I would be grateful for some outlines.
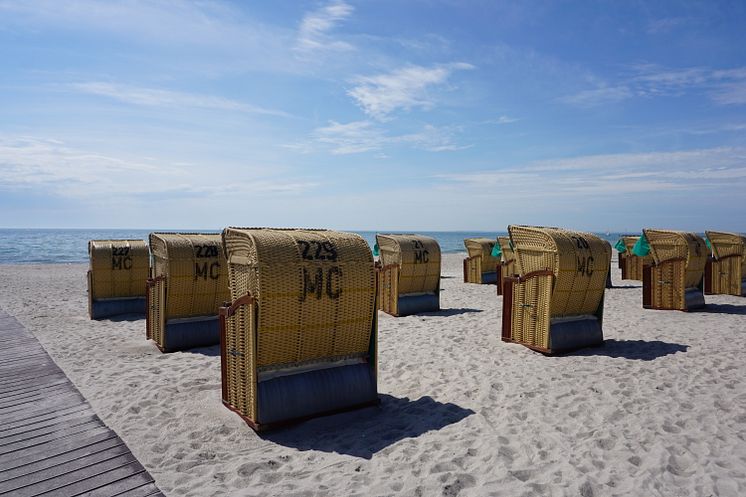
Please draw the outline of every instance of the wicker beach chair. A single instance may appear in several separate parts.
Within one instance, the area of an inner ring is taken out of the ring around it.
[[[151,276],[147,284],[147,338],[154,340],[160,351],[169,352],[219,343],[218,307],[229,298],[229,292],[226,263],[220,234],[170,233],[151,233],[149,239],[153,262]]]
[[[253,428],[258,431],[296,420],[377,403],[377,329],[375,273],[372,255],[367,243],[360,235],[326,230],[287,230],[256,228],[225,228],[223,238],[229,272],[231,303],[221,308],[221,360],[223,404],[238,414]]]
[[[508,229],[518,265],[518,275],[506,277],[503,296],[502,341],[519,343],[544,353],[562,352],[603,343],[602,323],[605,286],[611,257],[610,245],[595,235],[563,229],[509,225]]]
[[[643,265],[643,308],[687,311],[704,307],[703,278],[708,253],[705,241],[695,233],[668,230],[644,229],[643,234],[650,248],[651,263]]]
[[[624,251],[619,251],[619,267],[621,270],[621,276],[622,280],[629,280],[642,281],[643,269],[643,265],[652,263],[650,256],[641,257],[634,254],[632,249],[639,239],[639,236],[623,236],[617,244],[618,248],[624,247]]]
[[[488,238],[470,238],[464,240],[464,244],[467,250],[468,256],[463,262],[465,283],[488,284],[497,284],[497,273],[500,262],[500,258],[492,255],[496,240]]]
[[[439,300],[441,264],[441,254],[439,244],[435,239],[420,235],[376,234],[376,242],[380,252],[380,263],[377,269],[378,309],[394,316],[404,316],[424,312],[438,311],[440,307]]]
[[[515,254],[509,238],[508,236],[501,236],[497,238],[498,245],[500,248],[500,264],[498,270],[498,275],[497,294],[498,296],[503,294],[503,287],[507,277],[516,275],[517,273]]]
[[[91,319],[100,319],[127,314],[145,314],[146,308],[145,288],[149,272],[149,254],[147,244],[142,240],[91,240],[88,244],[90,267],[87,274],[89,314]]]
[[[711,248],[711,255],[707,260],[704,279],[704,294],[723,294],[739,296],[746,296],[746,268],[743,263],[746,258],[745,238],[741,234],[712,231],[705,231],[706,236]]]

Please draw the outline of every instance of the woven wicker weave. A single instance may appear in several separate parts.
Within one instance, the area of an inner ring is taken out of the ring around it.
[[[496,272],[497,267],[500,263],[500,258],[491,256],[496,240],[488,238],[471,238],[464,240],[464,244],[467,250],[468,256],[464,262],[464,281],[468,283],[474,283],[481,284],[487,281],[487,278],[483,278],[483,274]]]
[[[708,259],[707,265],[705,269],[705,283],[704,288],[705,294],[725,294],[739,296],[743,296],[743,281],[746,276],[743,263],[745,254],[744,238],[740,234],[733,233],[710,231],[705,231],[706,236],[712,248],[712,257]]]
[[[145,285],[149,272],[149,254],[147,244],[142,240],[91,240],[88,245],[91,278],[89,292],[90,297],[94,299],[125,297],[136,297],[145,295]]]
[[[611,257],[610,244],[592,234],[561,229],[523,226],[508,226],[518,265],[521,269],[518,277],[508,278],[506,287],[510,292],[510,299],[506,291],[503,315],[503,339],[521,343],[546,352],[553,352],[559,349],[558,343],[553,345],[550,330],[555,320],[570,322],[576,317],[592,317],[596,319],[599,333],[602,316],[604,294]],[[570,341],[573,347],[592,344],[579,341]],[[566,330],[571,328],[563,325]]]
[[[217,316],[218,309],[229,297],[229,292],[225,258],[220,234],[192,233],[151,233],[149,238],[152,257],[152,277],[148,284],[148,295],[147,336],[155,341],[162,350],[170,350],[166,342],[165,332],[169,320],[200,317]]]
[[[647,308],[677,310],[689,310],[695,306],[699,307],[705,305],[702,296],[703,277],[708,255],[706,244],[700,236],[694,233],[668,230],[644,229],[643,233],[650,246],[651,265],[644,266],[644,273],[650,271],[649,276],[643,275],[643,306]]]
[[[360,235],[326,230],[289,230],[258,228],[225,228],[222,237],[228,263],[232,307],[221,310],[224,329],[221,344],[223,363],[223,387],[224,403],[237,412],[255,428],[268,421],[260,418],[259,385],[262,376],[277,371],[312,370],[328,368],[330,363],[352,359],[363,360],[376,372],[376,297],[374,264],[369,246]],[[295,413],[286,413],[291,419]]]
[[[149,254],[147,244],[142,240],[91,240],[88,245],[90,268],[88,272],[88,285],[89,313],[92,319],[114,315],[118,306],[123,313],[140,306],[144,306],[144,299],[141,304],[117,306],[112,300],[116,299],[122,301],[145,297],[145,287],[149,272]],[[102,299],[107,301],[105,304],[109,312],[102,313],[98,304]]]
[[[514,251],[508,236],[499,236],[497,240],[501,248],[500,272],[497,287],[497,295],[502,295],[506,278],[519,274]]]
[[[622,270],[622,280],[631,280],[642,281],[643,269],[643,265],[651,263],[651,256],[639,257],[632,253],[632,249],[639,239],[639,236],[623,236],[622,240],[626,248],[625,252],[619,253],[620,267]]]

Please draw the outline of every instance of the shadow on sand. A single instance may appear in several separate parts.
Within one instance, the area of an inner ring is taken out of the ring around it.
[[[744,305],[722,304],[714,304],[709,303],[702,309],[698,312],[718,313],[723,314],[746,315],[746,299],[744,299]]]
[[[326,452],[333,452],[368,459],[381,450],[405,438],[415,438],[429,431],[438,430],[448,425],[457,423],[475,412],[469,409],[464,409],[454,404],[438,402],[427,396],[414,401],[407,398],[398,398],[388,395],[380,394],[381,405],[319,418],[262,435],[267,440],[285,446],[303,450],[316,450]]]
[[[603,346],[580,350],[561,355],[566,356],[606,356],[614,358],[624,358],[634,360],[651,361],[664,356],[687,351],[688,346],[676,343],[672,343],[659,341],[631,340],[620,340],[610,339],[605,341]]]
[[[483,312],[483,309],[467,308],[452,308],[448,309],[442,309],[438,311],[430,312],[425,312],[414,314],[417,316],[432,316],[447,317],[464,314],[473,313]]]
[[[130,314],[126,314],[118,315],[100,319],[97,321],[128,322],[132,322],[141,320],[145,320],[145,315],[141,313],[132,313]]]
[[[220,357],[220,345],[211,345],[213,346],[199,347],[187,349],[180,352],[187,353],[198,354],[210,357]]]

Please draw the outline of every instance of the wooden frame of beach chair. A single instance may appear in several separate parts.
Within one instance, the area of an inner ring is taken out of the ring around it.
[[[517,272],[515,254],[510,242],[510,238],[507,236],[500,236],[496,238],[501,248],[501,256],[500,263],[498,267],[498,280],[496,292],[498,296],[503,295],[504,291],[503,289],[508,277],[514,276]]]
[[[610,244],[593,234],[554,228],[523,226],[509,226],[508,230],[517,261],[518,275],[507,277],[503,290],[502,341],[517,343],[546,354],[560,353],[584,347],[599,345],[603,343],[602,323],[605,288],[611,257]]]
[[[147,282],[146,338],[153,340],[161,352],[168,352],[218,344],[219,337],[218,309],[229,297],[229,293],[226,263],[220,234],[198,233],[151,233],[149,239],[152,257],[151,277]]]
[[[708,255],[708,251],[704,240],[696,233],[668,230],[644,229],[643,234],[646,238],[650,247],[651,263],[643,265],[643,307],[647,309],[690,311],[705,307],[703,289],[704,271]]]
[[[639,239],[639,236],[622,236],[622,240],[626,248],[625,252],[619,252],[619,266],[621,270],[621,276],[622,280],[629,280],[642,281],[643,277],[643,266],[651,262],[650,256],[640,257],[632,253],[632,249]]]
[[[220,308],[222,400],[225,406],[236,413],[255,430],[260,431],[309,418],[377,404],[377,335],[376,276],[370,247],[363,238],[355,234],[324,230],[300,230],[257,228],[226,228],[223,232],[224,248],[228,266],[232,302]]]
[[[739,296],[746,296],[746,272],[744,266],[744,260],[746,256],[744,238],[741,234],[712,231],[706,231],[705,235],[711,246],[711,254],[708,258],[705,268],[704,285],[704,291],[705,295],[720,294]]]
[[[91,240],[88,244],[90,267],[87,273],[89,315],[91,319],[100,319],[129,314],[137,314],[144,315],[146,311],[146,283],[149,273],[149,253],[147,244],[142,240]]]
[[[441,252],[437,241],[430,237],[412,234],[377,234],[376,239],[380,254],[380,266],[377,270],[378,304],[380,310],[397,317],[426,312],[438,311],[440,307],[440,290]]]
[[[492,256],[492,252],[497,239],[483,238],[471,238],[463,240],[467,251],[468,256],[463,261],[464,283],[487,284],[497,284],[500,258]]]

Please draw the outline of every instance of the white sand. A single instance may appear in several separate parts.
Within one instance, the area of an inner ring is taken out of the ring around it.
[[[118,432],[167,495],[345,495],[646,496],[746,496],[746,298],[707,296],[709,312],[690,313],[642,310],[640,284],[619,281],[619,271],[614,268],[614,282],[625,286],[607,292],[604,327],[606,346],[560,357],[547,357],[523,347],[500,342],[501,298],[495,296],[495,286],[465,285],[461,280],[461,254],[445,256],[441,314],[395,318],[380,313],[380,407],[310,421],[261,438],[221,404],[218,346],[185,353],[162,354],[144,337],[145,321],[93,322],[87,319],[85,265],[0,266],[0,305],[32,331],[109,426]]]

